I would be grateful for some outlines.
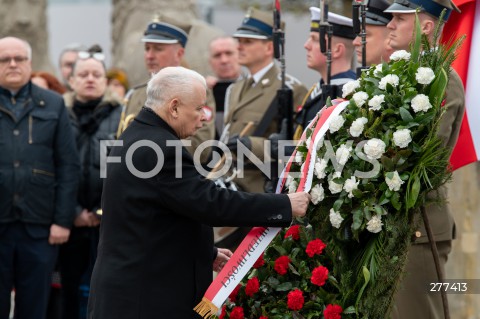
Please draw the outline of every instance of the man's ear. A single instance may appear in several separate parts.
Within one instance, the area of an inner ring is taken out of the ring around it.
[[[421,20],[421,28],[422,34],[429,36],[433,34],[435,27],[435,22],[431,19],[429,17]]]
[[[345,50],[345,46],[343,43],[339,42],[332,45],[332,59],[335,58],[337,58],[341,56]]]
[[[176,97],[169,102],[168,109],[169,114],[175,119],[179,118],[178,117],[178,111],[179,101]]]

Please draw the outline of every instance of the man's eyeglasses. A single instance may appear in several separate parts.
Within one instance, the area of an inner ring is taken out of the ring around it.
[[[86,59],[92,58],[96,60],[104,62],[103,61],[105,60],[105,56],[103,53],[97,52],[93,52],[82,51],[78,52],[78,58],[83,60]]]
[[[17,64],[20,64],[29,60],[29,58],[24,56],[15,56],[13,57],[4,57],[0,58],[0,64],[4,65],[9,64],[10,64],[12,60]]]

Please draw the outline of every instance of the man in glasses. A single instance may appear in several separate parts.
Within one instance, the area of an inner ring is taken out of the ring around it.
[[[156,19],[148,25],[143,37],[141,40],[144,44],[144,55],[145,65],[150,75],[156,74],[165,67],[174,66],[179,66],[182,64],[185,51],[185,47],[188,39],[187,31],[169,23],[159,21]],[[144,105],[146,98],[146,92],[147,82],[134,88],[127,95],[127,100],[120,131],[126,130],[126,128]],[[198,145],[205,141],[214,139],[215,135],[214,114],[215,110],[208,106],[204,106],[204,111],[206,115],[206,120],[203,126],[187,143],[192,144],[186,148],[193,154]],[[201,160],[206,161],[209,157],[208,152],[203,152]]]
[[[45,318],[52,274],[57,254],[58,245],[64,243],[68,240],[73,220],[79,171],[78,156],[67,112],[62,97],[55,93],[31,84],[31,47],[26,41],[12,37],[0,38],[0,229],[0,318],[9,319],[11,290],[15,288],[15,317],[19,319]]]

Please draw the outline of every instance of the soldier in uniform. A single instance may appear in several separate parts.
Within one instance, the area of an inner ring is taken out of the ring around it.
[[[187,31],[172,24],[155,20],[147,26],[147,28],[141,41],[144,43],[144,56],[146,68],[150,74],[154,74],[166,67],[171,66],[180,66],[185,52],[185,48],[188,38]],[[124,131],[143,106],[146,100],[146,90],[147,82],[133,88],[127,95],[126,107],[122,118],[120,131]],[[214,138],[215,129],[214,124],[214,109],[209,106],[205,106],[204,111],[206,115],[206,120],[203,127],[191,138],[191,145],[186,147],[193,156],[196,147],[206,140],[210,140]],[[209,159],[209,152],[203,152],[201,158],[202,164]]]
[[[389,44],[389,30],[386,26],[392,18],[392,13],[382,12],[390,6],[389,2],[385,0],[372,0],[367,2],[366,9],[366,58],[365,65],[370,66],[374,64],[379,64],[383,62],[388,62],[390,56],[393,52],[393,50]],[[357,60],[361,63],[362,57],[362,39],[358,34],[353,43],[356,49]]]
[[[234,154],[237,150],[237,141],[245,145],[260,160],[264,161],[264,141],[271,134],[278,131],[278,107],[276,99],[277,90],[281,87],[281,73],[280,68],[274,64],[274,51],[272,38],[273,32],[273,16],[271,12],[265,12],[250,7],[241,25],[233,35],[239,42],[240,64],[246,67],[250,73],[248,77],[233,84],[227,92],[225,107],[226,117],[225,122],[230,138],[227,145]],[[244,171],[244,177],[233,180],[245,191],[259,193],[264,192],[265,177],[260,170],[247,160],[245,160]],[[304,85],[294,77],[287,75],[285,82],[293,91],[294,106],[299,105],[307,91]],[[251,120],[254,124],[248,136],[241,137],[237,136]]]
[[[393,318],[397,319],[410,318],[444,318],[441,294],[428,291],[428,282],[438,282],[435,264],[423,220],[419,220],[417,229],[414,234],[414,241],[408,253],[407,265],[405,269],[406,273],[395,298],[395,308],[393,312]],[[442,10],[446,9],[443,23],[447,20],[452,10],[458,10],[451,0],[396,0],[385,12],[392,13],[393,17],[391,21],[387,26],[390,30],[390,44],[394,50],[408,50],[413,38],[415,23],[415,11],[421,11],[418,15],[422,32],[432,41],[434,30],[439,21]],[[435,240],[439,255],[440,267],[444,270],[455,234],[455,226],[452,214],[446,204],[447,192],[446,186],[436,190],[432,197],[434,199],[441,198],[440,202],[436,201],[425,208]],[[464,90],[461,79],[455,71],[451,70],[446,91],[446,98],[444,106],[446,113],[442,116],[438,134],[442,139],[446,147],[453,149],[458,137],[461,124],[463,118],[465,101]]]
[[[329,94],[324,86],[327,76],[327,65],[326,56],[320,52],[319,36],[321,11],[318,7],[311,7],[311,23],[310,34],[303,47],[307,50],[307,66],[310,68],[319,72],[321,76],[320,81],[313,85],[303,100],[301,109],[297,114],[295,119],[297,126],[294,137],[294,139],[299,139],[304,129],[317,113],[325,104],[329,96],[332,99],[342,96],[342,85],[347,82],[356,79],[356,74],[352,71],[353,49],[352,41],[355,36],[353,30],[352,20],[343,16],[329,12],[328,15],[328,23],[332,25],[333,29],[331,56],[331,91]]]

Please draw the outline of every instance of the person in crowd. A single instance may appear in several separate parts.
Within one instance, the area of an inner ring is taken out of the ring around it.
[[[98,232],[100,220],[101,198],[103,181],[101,177],[101,140],[114,140],[120,119],[121,111],[121,104],[115,94],[107,89],[106,69],[104,62],[104,55],[99,47],[95,46],[86,51],[80,52],[74,65],[69,82],[72,91],[64,95],[65,104],[71,115],[81,167],[79,190],[77,195],[74,224],[69,241],[60,247],[60,268],[62,276],[62,318],[69,319],[79,318],[80,310],[80,302],[79,289],[82,279],[85,275],[96,256],[96,248],[98,244]]]
[[[239,62],[238,41],[234,38],[230,36],[224,35],[212,39],[209,46],[209,62],[214,75],[206,77],[207,83],[209,90],[207,96],[207,105],[215,105],[216,114],[215,115],[216,139],[219,138],[223,129],[225,96],[228,86],[243,77],[241,66]]]
[[[315,116],[320,109],[324,107],[328,98],[334,99],[342,96],[342,88],[343,84],[356,78],[356,73],[352,71],[353,49],[352,41],[355,36],[353,30],[352,20],[338,14],[328,12],[328,23],[332,26],[331,55],[331,77],[330,86],[325,87],[328,67],[326,55],[321,52],[320,47],[320,24],[321,10],[316,7],[310,7],[311,19],[310,33],[304,46],[307,52],[307,67],[320,73],[321,79],[311,87],[309,91],[305,96],[301,105],[301,109],[297,112],[295,121],[297,126],[294,139],[299,139],[304,129]]]
[[[125,96],[129,89],[129,84],[128,77],[125,71],[121,69],[117,68],[112,68],[108,70],[106,75],[107,79],[107,85],[110,90],[115,93],[120,100],[124,100]]]
[[[441,294],[427,293],[428,282],[438,282],[437,272],[423,220],[418,220],[418,227],[415,231],[413,243],[409,251],[405,270],[406,274],[395,297],[395,308],[393,312],[393,318],[397,319],[410,318],[444,318]],[[416,13],[419,9],[420,30],[432,41],[435,27],[439,23],[446,22],[452,10],[458,10],[451,0],[410,0],[408,1],[396,1],[384,11],[392,14],[393,18],[387,25],[390,31],[390,46],[395,50],[409,50],[414,34]],[[440,200],[425,207],[438,251],[441,268],[445,274],[445,267],[455,234],[455,226],[453,217],[446,203],[448,197],[446,187],[442,187],[431,196],[431,198]],[[465,104],[464,89],[461,79],[454,70],[450,70],[449,82],[446,91],[446,99],[443,107],[446,111],[442,116],[438,133],[447,148],[453,149],[457,140],[463,117]],[[443,20],[439,21],[442,10],[447,10]]]
[[[144,44],[144,58],[146,67],[149,73],[153,75],[165,67],[170,66],[179,66],[183,64],[183,59],[188,38],[188,30],[184,30],[176,26],[169,23],[153,20],[147,27],[141,40]],[[123,131],[138,113],[146,101],[146,83],[134,87],[126,103],[126,106],[120,130]],[[204,110],[207,117],[206,125],[186,142],[187,148],[193,155],[198,146],[203,142],[214,139],[215,135],[215,129],[214,116],[215,110],[210,106],[205,105]],[[210,152],[201,152],[200,163],[206,163],[210,157]]]
[[[206,119],[202,108],[206,101],[206,81],[199,73],[182,67],[167,67],[155,74],[147,84],[147,99],[145,106],[122,136],[123,146],[112,148],[108,156],[113,162],[108,163],[102,198],[103,213],[98,256],[93,272],[87,318],[145,319],[163,317],[171,319],[200,318],[192,309],[200,301],[212,279],[213,262],[224,254],[213,248],[213,234],[211,226],[231,225],[244,226],[288,226],[294,217],[304,215],[311,196],[306,193],[280,194],[251,194],[218,188],[214,182],[199,175],[192,157],[182,146],[180,139],[188,138],[201,128]]]
[[[393,52],[393,50],[389,44],[389,30],[386,26],[392,18],[391,13],[385,12],[383,11],[391,5],[387,0],[371,0],[367,2],[366,21],[366,58],[365,65],[368,66],[379,64],[383,62],[388,62],[390,56]],[[357,35],[353,42],[356,52],[357,60],[361,65],[362,59],[362,39],[360,35]]]
[[[71,43],[65,47],[60,54],[59,59],[59,68],[60,72],[61,80],[64,86],[68,90],[70,90],[69,83],[69,77],[72,72],[73,65],[77,58],[78,52],[84,51],[88,48],[82,44],[76,43]]]
[[[67,90],[54,75],[48,72],[42,71],[35,71],[37,72],[32,72],[31,77],[31,82],[36,85],[45,89],[48,89],[57,92],[57,93],[63,95]]]
[[[74,205],[78,182],[79,168],[78,155],[67,110],[60,95],[31,84],[31,71],[32,52],[30,44],[21,39],[13,37],[0,38],[0,142],[2,150],[0,154],[0,253],[0,318],[9,319],[11,290],[15,288],[15,319],[44,319],[46,314],[51,282],[59,244],[63,244],[68,240],[74,216]]]

